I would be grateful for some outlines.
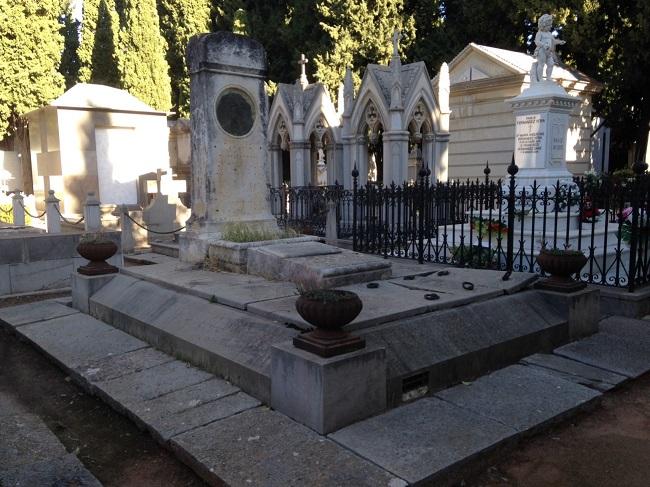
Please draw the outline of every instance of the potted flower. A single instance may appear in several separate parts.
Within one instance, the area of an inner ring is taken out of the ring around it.
[[[572,276],[579,272],[587,262],[587,257],[580,251],[570,249],[570,245],[566,244],[562,250],[556,247],[548,249],[545,242],[537,257],[537,261],[542,272],[551,276],[538,284],[538,287],[550,290],[564,292],[574,292],[586,287],[586,283],[580,281],[576,281]]]
[[[298,289],[300,293],[295,305],[298,314],[316,329],[300,335],[294,338],[293,343],[296,347],[316,354],[322,357],[330,357],[360,349],[365,347],[365,340],[344,330],[343,327],[353,321],[361,312],[363,305],[358,295],[350,291],[323,288],[317,278],[310,276],[296,276],[298,280]]]
[[[116,243],[111,240],[102,232],[84,234],[81,238],[77,247],[77,252],[90,262],[84,266],[81,266],[76,270],[80,273],[86,275],[100,275],[114,273],[118,272],[118,268],[107,263],[106,260],[114,255],[118,249]]]

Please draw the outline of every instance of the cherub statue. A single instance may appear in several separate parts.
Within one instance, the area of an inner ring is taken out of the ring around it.
[[[553,20],[552,14],[543,14],[538,21],[538,31],[535,37],[535,43],[536,47],[534,54],[537,60],[536,68],[531,75],[536,76],[535,81],[541,81],[544,79],[543,75],[544,67],[546,64],[546,80],[552,80],[551,76],[554,65],[560,63],[555,49],[556,45],[564,45],[565,41],[555,38],[551,32]]]

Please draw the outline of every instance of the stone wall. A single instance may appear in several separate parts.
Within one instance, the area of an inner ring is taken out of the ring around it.
[[[9,236],[0,236],[0,295],[12,294],[67,287],[71,286],[71,274],[79,265],[84,265],[88,262],[78,254],[76,250],[81,234],[52,234]],[[109,260],[110,263],[119,267],[123,266],[123,258],[120,246],[120,232],[108,232],[107,236],[118,245],[118,253]]]

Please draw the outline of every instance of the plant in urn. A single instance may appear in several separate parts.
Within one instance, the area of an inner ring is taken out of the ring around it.
[[[107,263],[106,260],[114,255],[118,249],[116,243],[109,239],[105,234],[100,232],[96,233],[87,233],[82,236],[77,247],[77,251],[81,256],[90,262],[84,266],[77,267],[78,272],[85,275],[99,275],[116,273],[120,270],[116,267]]]

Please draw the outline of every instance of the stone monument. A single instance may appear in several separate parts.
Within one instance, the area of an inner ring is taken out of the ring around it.
[[[515,118],[515,161],[519,168],[517,176],[518,186],[530,185],[535,181],[541,187],[551,187],[559,181],[563,184],[572,182],[572,175],[568,170],[566,164],[566,149],[569,114],[580,102],[579,98],[568,95],[566,91],[550,77],[554,66],[558,61],[554,46],[565,43],[554,38],[551,33],[552,17],[547,14],[540,17],[538,24],[539,30],[535,38],[536,48],[535,55],[537,59],[530,72],[531,83],[519,96],[508,100],[514,112]],[[547,66],[544,77],[543,66]]]
[[[258,42],[247,37],[227,32],[196,35],[189,42],[187,49],[187,63],[190,76],[190,106],[192,161],[192,211],[186,234],[180,237],[180,259],[187,262],[203,262],[210,243],[220,239],[225,223],[235,223],[253,227],[257,230],[269,232],[277,231],[276,221],[272,215],[269,198],[270,169],[267,163],[267,98],[264,87],[267,66],[266,53]]]

